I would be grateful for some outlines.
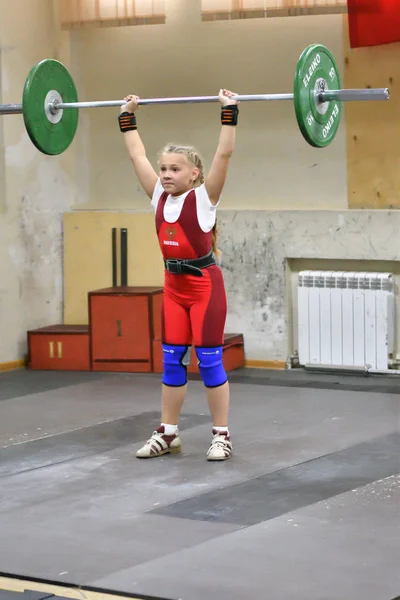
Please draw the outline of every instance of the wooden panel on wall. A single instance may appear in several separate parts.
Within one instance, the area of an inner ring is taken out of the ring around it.
[[[125,227],[128,232],[128,286],[162,286],[164,270],[154,224],[154,212],[144,213],[77,211],[64,214],[64,324],[88,324],[88,302],[87,295],[89,291],[112,286],[112,227],[117,228],[117,242],[118,248],[117,259],[118,286],[120,282],[120,230]]]
[[[400,153],[399,149],[400,127],[400,43],[364,48],[351,49],[349,43],[348,19],[346,15],[344,19],[345,71],[344,80],[342,84],[344,88],[364,88],[368,86],[375,88],[390,88],[391,96],[389,101],[346,103],[345,112],[347,131],[347,151],[349,208],[367,209],[400,209]]]

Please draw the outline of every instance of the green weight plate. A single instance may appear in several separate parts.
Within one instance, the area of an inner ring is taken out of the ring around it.
[[[336,135],[340,123],[341,113],[341,101],[334,100],[320,104],[316,101],[315,92],[321,79],[325,82],[325,89],[340,89],[340,78],[334,58],[330,52],[325,46],[316,44],[306,48],[299,58],[294,81],[294,100],[296,117],[303,136],[310,145],[321,148],[325,147],[331,143]]]
[[[36,64],[30,71],[26,80],[23,92],[23,115],[28,135],[36,147],[45,154],[52,155],[60,154],[68,148],[74,138],[78,123],[78,109],[66,109],[55,118],[46,114],[47,98],[50,92],[54,91],[58,94],[57,98],[65,102],[78,102],[77,92],[73,81],[67,69],[58,60],[46,59]],[[50,97],[55,96],[50,93]]]

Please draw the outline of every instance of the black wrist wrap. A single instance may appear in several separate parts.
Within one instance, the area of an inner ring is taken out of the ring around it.
[[[137,130],[137,126],[135,114],[126,111],[126,112],[121,113],[118,118],[120,129],[122,133],[129,131]]]
[[[237,105],[228,105],[222,107],[221,112],[221,124],[224,125],[236,126],[238,122],[239,109]]]

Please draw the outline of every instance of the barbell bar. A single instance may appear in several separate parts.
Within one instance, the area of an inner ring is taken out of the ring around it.
[[[359,89],[331,90],[324,92],[317,93],[316,101],[321,103],[334,100],[343,101],[369,101],[388,100],[390,96],[388,88],[375,88],[373,89]],[[158,98],[140,99],[137,105],[165,105],[169,104],[210,103],[219,101],[219,96],[195,96],[191,97],[174,97]],[[58,103],[55,101],[49,101],[49,111],[57,115],[57,111],[67,109],[74,109],[113,107],[119,107],[125,105],[125,100],[117,100],[113,101],[74,102],[66,103]],[[285,94],[263,94],[235,95],[233,98],[238,101],[279,101],[294,100],[294,93],[287,93]],[[7,105],[0,105],[0,114],[23,114],[23,104],[9,104]]]
[[[22,114],[23,110],[22,109],[22,104],[6,104],[4,105],[0,105],[0,114],[4,115],[15,114]]]
[[[390,96],[388,88],[341,89],[339,72],[332,54],[324,45],[315,44],[307,47],[300,56],[295,73],[293,93],[236,95],[235,99],[242,102],[251,101],[293,101],[298,125],[306,141],[312,146],[321,148],[330,144],[336,135],[339,126],[341,114],[341,103],[351,101],[373,101],[388,100]],[[0,115],[23,114],[27,132],[35,146],[43,153],[52,155],[61,153],[70,145],[75,135],[78,123],[78,110],[87,108],[119,107],[125,104],[125,100],[84,102],[79,101],[73,80],[63,64],[50,58],[37,63],[31,70],[24,85],[22,104],[12,104],[0,105]],[[138,105],[188,104],[218,102],[218,96],[181,97],[140,99]]]
[[[386,100],[390,97],[388,88],[376,88],[374,89],[359,89],[331,90],[328,92],[315,93],[319,96],[315,99],[321,103],[334,100],[345,101],[361,101]],[[196,96],[192,97],[180,97],[160,98],[140,99],[137,105],[156,105],[202,103],[210,103],[219,101],[219,96]],[[98,101],[90,102],[60,103],[54,102],[50,104],[50,109],[55,113],[61,109],[78,108],[76,109],[91,108],[116,107],[124,105],[127,102],[118,100],[116,101]],[[242,102],[249,101],[277,101],[294,100],[294,93],[288,93],[286,94],[266,94],[236,95],[232,98]]]

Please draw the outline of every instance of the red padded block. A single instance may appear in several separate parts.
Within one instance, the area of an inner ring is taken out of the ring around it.
[[[66,325],[59,324],[32,330],[27,332],[28,338],[29,368],[40,370],[61,370],[86,371],[90,370],[89,335],[89,327],[85,325]]]
[[[161,332],[161,318],[162,288],[156,287],[117,287],[103,289],[89,292],[89,316],[91,328],[91,347],[92,369],[96,371],[145,372],[151,372],[153,368],[152,349],[152,342],[155,334]]]

